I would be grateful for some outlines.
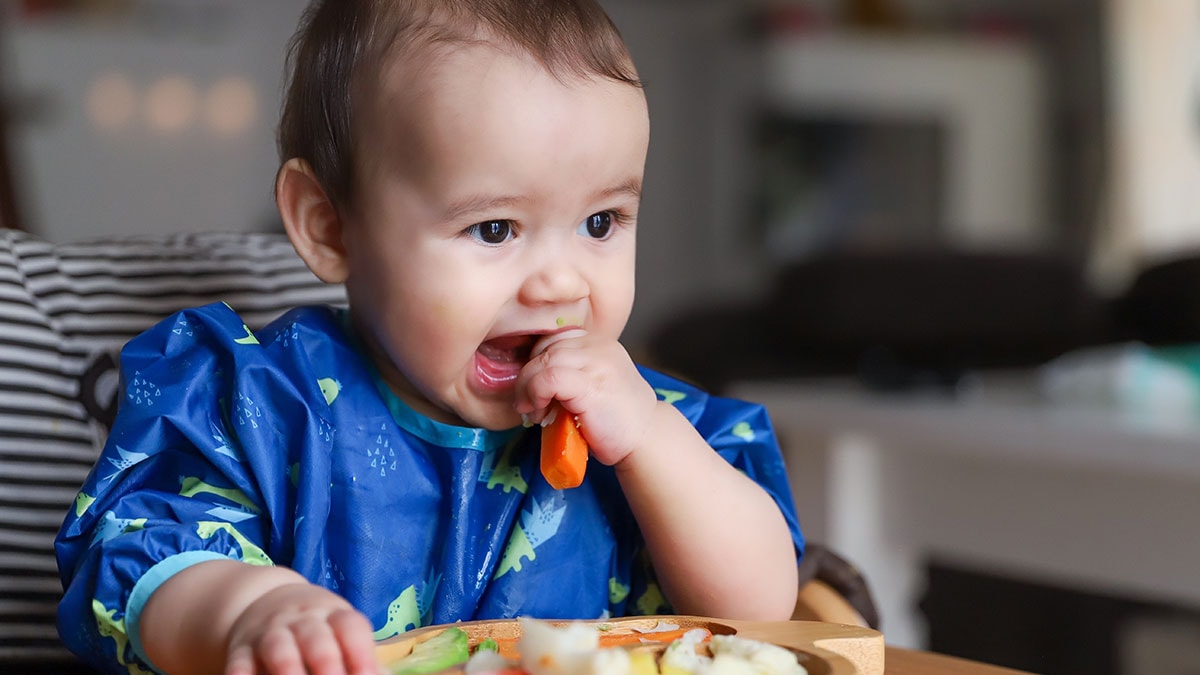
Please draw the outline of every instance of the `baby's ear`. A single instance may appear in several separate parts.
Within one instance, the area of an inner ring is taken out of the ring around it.
[[[289,238],[300,256],[315,275],[327,283],[344,283],[348,275],[347,253],[342,240],[342,224],[336,209],[327,196],[308,163],[298,157],[287,161],[279,170],[276,182],[276,202]]]

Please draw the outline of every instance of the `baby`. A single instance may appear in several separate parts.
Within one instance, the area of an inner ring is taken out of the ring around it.
[[[64,524],[56,546],[66,591],[59,613],[59,632],[72,649],[105,672],[375,673],[374,643],[415,627],[461,620],[513,617],[588,618],[671,612],[762,620],[789,618],[796,597],[797,561],[804,547],[777,443],[762,407],[712,396],[634,363],[619,341],[634,298],[635,238],[649,134],[647,105],[636,70],[616,28],[594,0],[318,0],[309,8],[293,43],[275,196],[289,238],[312,271],[326,282],[346,285],[349,308],[297,308],[254,335],[226,305],[182,311],[129,343],[122,355],[123,401],[107,446]],[[538,472],[540,425],[562,414],[575,419],[593,459],[580,487],[556,491]]]

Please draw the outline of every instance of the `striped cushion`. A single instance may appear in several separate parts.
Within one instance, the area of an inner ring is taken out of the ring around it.
[[[55,627],[55,607],[62,591],[51,545],[61,521],[101,448],[115,407],[115,355],[127,340],[178,309],[223,300],[239,311],[253,329],[259,327],[290,307],[303,304],[343,304],[344,289],[323,284],[310,273],[281,234],[214,233],[99,241],[56,245],[22,233],[0,229],[0,671],[11,672],[10,666],[62,673],[73,660],[58,643]]]

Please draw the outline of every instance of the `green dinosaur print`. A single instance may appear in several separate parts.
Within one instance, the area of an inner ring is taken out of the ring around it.
[[[499,485],[506,494],[514,490],[521,494],[527,494],[528,485],[521,473],[520,467],[511,461],[516,445],[512,442],[502,453],[487,482],[488,489],[495,489]]]
[[[246,333],[246,337],[235,339],[234,342],[241,345],[249,345],[253,344],[256,345],[260,344],[258,340],[247,326],[244,323],[242,327]]]
[[[128,640],[123,620],[115,620],[116,609],[109,610],[97,599],[93,599],[92,603],[93,613],[95,615],[99,634],[103,637],[111,637],[116,643],[116,651],[119,662],[125,666],[125,650]]]
[[[386,623],[379,629],[374,632],[374,639],[378,641],[387,639],[406,632],[410,625],[413,629],[420,627],[420,612],[418,606],[416,585],[410,585],[393,601],[389,604]]]
[[[749,423],[743,421],[735,425],[735,426],[732,430],[732,434],[748,442],[752,442],[755,438],[756,435]]]
[[[520,572],[522,568],[522,557],[531,561],[537,558],[535,550],[556,536],[561,526],[567,505],[560,499],[551,498],[539,503],[536,498],[532,498],[530,507],[520,512],[519,521],[510,536],[504,553],[496,571],[495,578],[499,578],[510,571]]]
[[[262,549],[249,540],[230,524],[225,522],[199,521],[197,525],[197,534],[204,539],[209,539],[220,531],[225,531],[236,540],[241,548],[242,561],[251,565],[266,566],[274,566],[273,562]]]
[[[248,498],[242,491],[235,489],[218,488],[205,482],[197,477],[185,477],[182,482],[180,496],[191,498],[202,493],[212,494],[224,498],[241,506],[255,514],[261,513],[261,509]]]
[[[151,671],[143,669],[136,664],[127,661],[125,655],[126,648],[128,644],[128,638],[124,620],[115,620],[116,609],[108,610],[98,599],[93,599],[92,603],[93,613],[96,619],[98,631],[101,636],[112,638],[116,644],[116,656],[119,663],[127,668],[130,675],[152,675]]]
[[[686,394],[682,392],[658,388],[654,390],[662,399],[669,404],[673,405],[687,398]]]
[[[638,598],[636,605],[639,612],[644,615],[651,615],[659,613],[666,607],[666,601],[658,585],[654,582],[649,582],[646,590],[644,594]]]
[[[615,578],[610,578],[609,583],[609,599],[611,604],[617,604],[625,600],[628,595],[630,590],[628,586],[622,584]]]
[[[499,579],[510,571],[520,572],[522,568],[522,557],[532,561],[536,558],[536,553],[524,529],[518,524],[510,537],[493,579]]]
[[[143,530],[148,519],[144,518],[134,519],[118,518],[113,511],[109,511],[104,516],[100,525],[96,530],[93,539],[93,545],[98,542],[106,542],[123,534]]]
[[[96,500],[96,498],[83,492],[77,494],[75,501],[75,511],[76,517],[81,517]]]
[[[341,389],[340,382],[332,378],[324,378],[317,381],[323,395],[328,405],[332,405],[340,393]]]

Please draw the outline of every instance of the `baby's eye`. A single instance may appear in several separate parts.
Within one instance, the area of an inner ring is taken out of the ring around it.
[[[479,223],[472,225],[467,229],[467,233],[474,238],[486,244],[492,245],[496,245],[504,243],[512,237],[512,226],[509,221],[499,220]]]
[[[582,235],[601,240],[605,239],[610,235],[612,227],[613,213],[606,211],[594,214],[588,217],[579,227],[578,233]]]

